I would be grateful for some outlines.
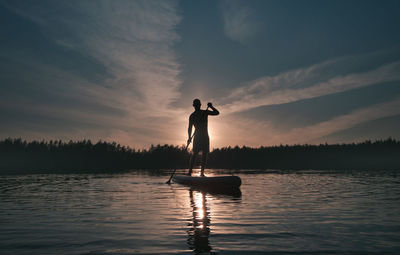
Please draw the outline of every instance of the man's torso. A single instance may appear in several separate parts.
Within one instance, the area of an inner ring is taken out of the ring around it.
[[[193,124],[195,128],[195,136],[200,136],[207,135],[208,137],[208,115],[206,110],[200,110],[193,112],[190,116],[190,120]]]

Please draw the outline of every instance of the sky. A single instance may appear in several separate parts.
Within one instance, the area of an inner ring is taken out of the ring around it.
[[[79,140],[84,139],[112,141],[135,148],[147,148],[152,144],[185,144],[187,137],[188,116],[193,112],[192,99],[199,98],[203,103],[202,109],[210,101],[221,112],[220,116],[209,116],[209,131],[212,148],[237,145],[254,147],[287,144],[343,143],[400,137],[400,1],[351,1],[227,0],[179,1],[157,0],[40,1],[0,0],[0,138],[17,137],[28,140]]]

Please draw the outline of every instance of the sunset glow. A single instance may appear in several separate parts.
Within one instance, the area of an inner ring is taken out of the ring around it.
[[[400,39],[397,26],[399,17],[397,1],[370,2],[360,9],[358,3],[327,2],[313,1],[306,4],[292,3],[287,5],[278,1],[236,1],[76,1],[60,2],[2,1],[0,5],[4,21],[0,55],[3,62],[0,92],[2,120],[0,131],[3,137],[20,137],[27,140],[61,139],[66,141],[84,139],[112,141],[138,149],[148,148],[152,144],[186,145],[188,118],[193,109],[192,99],[201,98],[203,110],[211,101],[221,114],[209,119],[210,148],[228,146],[252,146],[307,143],[335,143],[361,141],[368,139],[400,138],[400,85]],[[277,15],[283,10],[290,19]],[[314,19],[314,14],[321,15],[317,23]],[[336,13],[342,13],[339,21]]]

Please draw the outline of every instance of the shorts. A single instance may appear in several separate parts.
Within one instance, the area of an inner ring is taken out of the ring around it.
[[[193,147],[193,152],[195,153],[201,151],[205,153],[208,153],[209,151],[209,138],[208,134],[204,135],[196,135],[194,136]]]

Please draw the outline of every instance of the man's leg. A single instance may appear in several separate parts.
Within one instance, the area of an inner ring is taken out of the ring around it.
[[[201,174],[199,175],[204,176],[205,176],[204,173],[205,167],[207,162],[208,152],[204,152],[203,150],[202,155],[201,170]]]
[[[190,165],[188,175],[191,176],[193,167],[195,162],[196,156],[197,158],[198,151],[194,152],[193,153],[190,158],[189,167]]]

